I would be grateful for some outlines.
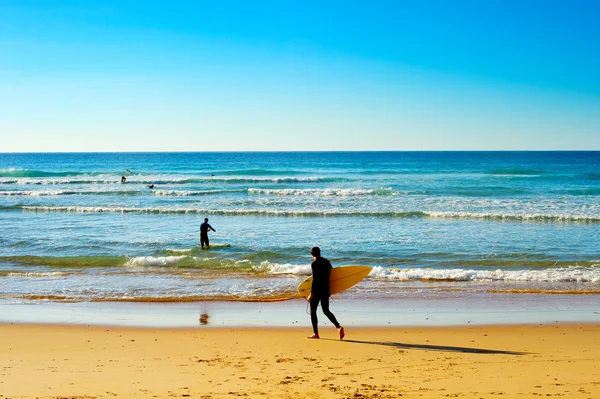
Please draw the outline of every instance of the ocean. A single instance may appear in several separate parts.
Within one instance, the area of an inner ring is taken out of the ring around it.
[[[150,303],[269,302],[294,300],[297,285],[310,274],[310,248],[317,245],[334,266],[363,265],[374,267],[367,279],[336,298],[355,303],[382,300],[399,307],[405,301],[500,303],[507,297],[516,302],[544,298],[572,303],[584,297],[587,304],[600,303],[600,152],[234,152],[206,153],[2,153],[0,159],[0,306],[67,306],[73,304],[116,303]],[[199,226],[206,216],[216,232],[210,232],[211,249],[199,249]]]

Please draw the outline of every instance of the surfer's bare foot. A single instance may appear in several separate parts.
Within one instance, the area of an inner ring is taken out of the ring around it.
[[[338,328],[339,335],[339,339],[342,340],[345,336],[345,331],[343,327],[341,325],[339,329]]]
[[[309,339],[318,339],[320,338],[318,334],[313,334],[313,335],[306,337]]]

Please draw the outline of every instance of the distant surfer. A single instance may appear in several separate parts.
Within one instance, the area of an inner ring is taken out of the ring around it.
[[[340,340],[344,339],[345,333],[344,328],[340,325],[334,315],[329,309],[329,277],[332,266],[328,259],[321,257],[321,252],[319,247],[313,247],[310,252],[313,258],[311,266],[313,279],[312,282],[311,292],[307,299],[310,303],[310,314],[314,334],[308,337],[310,339],[319,339],[318,328],[318,319],[316,314],[319,302],[321,302],[322,311],[329,319],[338,330]]]
[[[154,189],[155,185],[154,187],[154,184],[151,184],[147,186],[147,188],[152,189]]]
[[[212,228],[212,226],[208,223],[209,219],[205,218],[203,223],[200,226],[200,242],[202,249],[206,244],[206,248],[209,248],[209,246],[208,231],[211,230],[216,233],[216,230]]]
[[[121,182],[120,180],[121,184],[122,184],[126,182],[126,178],[127,177],[123,176],[121,178]]]

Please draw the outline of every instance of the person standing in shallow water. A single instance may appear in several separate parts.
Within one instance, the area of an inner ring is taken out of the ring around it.
[[[332,266],[329,261],[321,256],[321,252],[319,247],[313,247],[310,252],[313,258],[311,266],[313,279],[312,282],[311,292],[307,299],[310,303],[310,313],[313,330],[313,334],[307,338],[312,339],[320,339],[318,331],[318,319],[316,314],[319,302],[321,303],[322,311],[329,319],[338,330],[340,340],[344,339],[345,333],[344,328],[340,325],[334,315],[329,309],[329,277]]]
[[[212,226],[208,223],[209,219],[205,218],[203,223],[200,226],[200,242],[202,249],[206,244],[206,248],[209,248],[209,246],[208,231],[211,230],[216,233],[216,230],[212,228]]]

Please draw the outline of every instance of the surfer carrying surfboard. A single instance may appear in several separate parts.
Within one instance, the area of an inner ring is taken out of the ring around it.
[[[310,339],[319,339],[318,328],[318,319],[316,314],[319,302],[321,303],[322,310],[332,323],[338,330],[340,340],[344,339],[345,333],[344,328],[340,325],[334,315],[329,309],[329,298],[330,294],[329,285],[329,278],[332,267],[330,261],[325,258],[321,257],[321,252],[319,247],[313,247],[310,252],[313,258],[311,266],[312,272],[312,283],[311,292],[307,299],[310,303],[310,314],[314,334],[308,337]]]

